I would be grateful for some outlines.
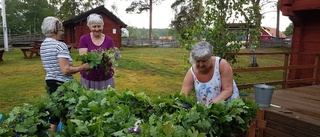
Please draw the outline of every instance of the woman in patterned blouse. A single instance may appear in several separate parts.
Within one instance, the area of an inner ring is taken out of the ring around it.
[[[192,65],[186,74],[182,85],[181,94],[185,94],[189,95],[192,89],[194,88],[197,97],[198,103],[202,103],[207,105],[221,101],[229,101],[234,98],[239,98],[239,92],[237,88],[236,84],[233,79],[233,72],[231,67],[229,63],[225,60],[213,55],[213,47],[207,42],[203,41],[194,45],[190,53],[190,62]]]

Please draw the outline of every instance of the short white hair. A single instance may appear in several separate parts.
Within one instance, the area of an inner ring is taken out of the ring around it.
[[[101,24],[103,25],[104,24],[102,16],[98,14],[94,13],[92,14],[90,14],[87,18],[87,26],[90,27],[90,25],[94,23]]]
[[[45,36],[49,36],[56,35],[59,30],[60,27],[62,27],[62,23],[58,18],[50,16],[49,16],[45,18],[44,19],[41,26],[42,32]]]
[[[192,64],[193,64],[197,61],[196,60],[207,57],[211,57],[213,54],[213,48],[211,44],[205,41],[203,41],[196,43],[192,48],[190,54],[189,62]]]

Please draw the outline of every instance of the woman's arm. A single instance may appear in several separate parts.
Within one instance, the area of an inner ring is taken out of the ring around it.
[[[183,94],[189,95],[193,87],[194,82],[193,77],[191,71],[191,69],[189,69],[185,76],[182,86],[180,93],[180,95]]]
[[[233,73],[232,69],[230,65],[226,60],[222,59],[220,63],[219,69],[220,73],[221,83],[222,89],[221,94],[216,97],[211,101],[215,103],[217,102],[228,99],[231,96],[233,92]]]
[[[58,60],[59,66],[63,74],[67,75],[70,74],[74,74],[82,70],[86,70],[90,69],[90,67],[88,63],[85,63],[77,67],[69,66],[69,59],[67,58],[58,58]]]

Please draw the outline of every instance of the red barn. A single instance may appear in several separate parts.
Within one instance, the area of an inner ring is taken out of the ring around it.
[[[89,33],[91,32],[87,25],[87,18],[90,14],[95,13],[100,14],[103,18],[104,24],[104,28],[103,33],[109,36],[113,39],[115,46],[119,48],[121,47],[121,32],[122,34],[121,28],[125,28],[128,26],[124,23],[117,17],[111,12],[104,7],[104,5],[103,5],[91,10],[90,10],[62,23],[63,24],[65,32],[64,33],[64,41],[67,45],[71,45],[75,48],[79,47],[78,46],[80,37],[84,34]]]
[[[298,52],[302,53],[311,52],[320,52],[320,17],[319,19],[320,13],[320,0],[278,0],[281,4],[280,7],[283,15],[288,16],[294,25],[292,41],[292,52]],[[306,65],[315,64],[316,55],[293,55],[290,59],[290,65]],[[309,78],[313,78],[313,69],[301,69],[297,70],[289,70],[289,79]],[[316,73],[316,77],[318,84],[320,81],[320,73]],[[316,64],[320,64],[319,60]]]

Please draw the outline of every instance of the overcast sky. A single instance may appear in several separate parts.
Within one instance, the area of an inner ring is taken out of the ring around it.
[[[123,22],[130,26],[133,26],[139,28],[149,28],[149,12],[144,12],[140,14],[133,13],[129,14],[125,12],[125,9],[129,6],[131,2],[124,0],[121,1],[117,0],[106,0],[109,1],[105,3],[106,8],[112,11],[110,5],[115,4],[117,8],[117,11],[113,13],[120,18]],[[153,5],[153,18],[152,27],[155,28],[168,28],[171,21],[174,17],[174,13],[171,8],[172,0],[165,0],[159,5]],[[276,12],[271,12],[264,14],[265,18],[262,21],[262,26],[273,27],[271,28],[276,28]],[[280,13],[280,31],[284,31],[286,28],[291,22],[287,16],[282,16],[282,13]]]

